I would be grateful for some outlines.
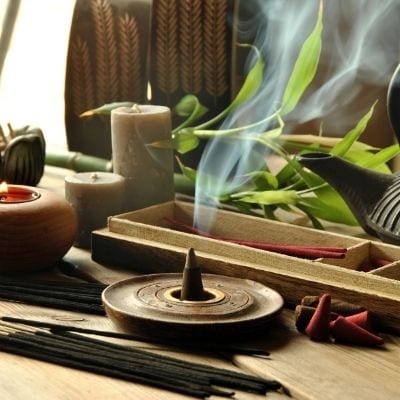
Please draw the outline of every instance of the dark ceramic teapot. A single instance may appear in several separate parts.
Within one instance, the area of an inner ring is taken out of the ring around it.
[[[339,192],[364,230],[368,233],[386,242],[400,245],[400,174],[382,174],[355,165],[335,156],[324,153],[309,153],[299,157],[300,163],[321,176]],[[396,70],[389,85],[388,94],[388,110],[389,118],[398,141],[400,142],[400,64]]]
[[[400,244],[400,176],[395,174],[383,174],[352,164],[341,158],[325,153],[307,153],[298,158],[300,163],[322,177],[336,189],[343,198],[364,230],[368,233],[388,243]]]
[[[389,119],[393,128],[395,134],[400,144],[400,64],[399,64],[390,82],[388,90],[387,103]]]

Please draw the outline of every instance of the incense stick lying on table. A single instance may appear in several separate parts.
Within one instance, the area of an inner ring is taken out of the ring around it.
[[[0,279],[0,300],[5,300],[20,301],[29,304],[62,309],[72,311],[77,311],[99,315],[106,315],[101,300],[101,293],[108,286],[104,284],[88,283],[72,283],[64,284],[44,282],[29,282],[2,277]]]
[[[80,334],[47,332],[27,329],[18,325],[1,323],[0,330],[0,350],[62,365],[148,385],[192,396],[198,398],[203,398],[213,395],[232,397],[235,393],[213,387],[215,385],[230,389],[237,389],[248,392],[263,394],[270,390],[277,390],[281,388],[281,384],[274,380],[269,380],[229,370],[181,360],[174,358],[160,355],[150,352],[86,337]]]
[[[146,337],[124,333],[100,330],[73,326],[20,318],[6,316],[2,316],[0,320],[6,322],[21,324],[33,327],[50,329],[54,333],[72,332],[88,334],[106,337],[136,341],[175,347],[182,349],[197,350],[218,352],[223,353],[230,353],[243,355],[262,356],[267,356],[271,354],[267,351],[262,349],[239,344],[232,343],[186,342],[182,340],[175,342],[172,341]]]
[[[264,250],[302,258],[312,259],[323,258],[344,258],[347,251],[347,249],[342,247],[318,246],[294,245],[278,244],[259,241],[254,241],[239,239],[224,237],[207,233],[185,223],[164,216],[164,220],[171,224],[172,228],[188,233],[190,233],[214,239],[228,242]]]

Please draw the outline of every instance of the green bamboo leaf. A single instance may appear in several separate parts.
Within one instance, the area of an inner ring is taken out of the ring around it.
[[[214,125],[219,122],[224,118],[232,111],[237,107],[245,102],[255,94],[259,89],[261,85],[263,79],[264,63],[258,50],[256,47],[248,44],[240,44],[237,46],[246,47],[251,47],[256,53],[257,59],[255,63],[248,73],[244,82],[241,88],[236,96],[229,106],[220,113],[211,119],[195,127],[198,131]]]
[[[279,113],[277,113],[276,118],[278,122],[278,127],[275,128],[259,134],[259,137],[263,140],[275,140],[281,136],[284,126],[284,122],[281,117]]]
[[[363,160],[359,160],[358,164],[364,167],[377,170],[384,172],[391,173],[390,168],[385,164],[400,154],[400,148],[398,144],[394,144],[383,149],[376,153],[371,155]]]
[[[287,182],[296,176],[296,171],[293,166],[289,163],[286,164],[286,165],[282,167],[276,175],[279,185],[279,187],[283,187],[285,184]]]
[[[192,128],[185,128],[174,134],[172,138],[149,143],[147,146],[151,147],[169,149],[175,149],[179,154],[184,154],[196,148],[200,141],[198,137],[194,134]]]
[[[318,219],[319,218],[315,217],[312,213],[311,214],[307,208],[300,204],[296,204],[297,208],[307,215],[307,216],[311,222],[314,228],[321,230],[324,230],[324,228],[322,224]]]
[[[194,149],[198,146],[200,141],[198,137],[194,133],[193,129],[189,128],[185,128],[174,134],[173,137],[174,146],[175,150],[181,154],[184,154]]]
[[[113,110],[120,107],[133,107],[133,106],[138,103],[132,102],[113,102],[115,103],[111,103],[105,104],[97,108],[92,109],[86,111],[81,114],[80,113],[80,117],[87,117],[95,115],[110,115],[112,110]]]
[[[336,204],[333,195],[329,202],[323,201],[319,198],[313,197],[306,198],[302,198],[299,203],[304,210],[308,212],[316,218],[331,222],[344,224],[352,226],[357,226],[358,222],[357,221],[347,206],[343,201],[340,196],[337,197],[338,201]]]
[[[187,167],[182,163],[178,157],[176,159],[179,167],[183,175],[190,180],[190,181],[195,182],[197,177],[197,173],[196,170],[189,167]]]
[[[278,220],[278,219],[274,212],[275,208],[272,207],[267,205],[263,205],[262,207],[265,218],[267,218],[273,220]]]
[[[303,94],[313,79],[315,75],[319,61],[321,51],[322,41],[321,35],[323,26],[322,21],[322,13],[323,9],[321,0],[316,24],[312,32],[303,44],[284,93],[282,103],[282,114],[286,114],[292,111],[298,103]]]
[[[386,173],[391,173],[390,168],[386,164],[378,162],[373,161],[375,154],[368,152],[364,152],[354,151],[351,149],[346,152],[344,159],[354,164],[368,168],[379,172]]]
[[[356,126],[347,133],[342,140],[338,143],[331,149],[330,153],[337,156],[344,156],[346,153],[359,138],[366,128],[373,114],[376,103],[376,101],[369,110],[361,119],[356,125]]]
[[[259,190],[276,189],[278,188],[278,181],[277,177],[270,172],[266,171],[255,171],[247,174],[245,175],[251,177],[254,182],[256,186]]]
[[[257,48],[251,45],[244,44],[240,44],[237,46],[246,47],[251,47],[256,53],[257,59],[254,65],[249,72],[241,88],[235,98],[232,102],[228,108],[230,112],[231,111],[238,106],[246,101],[256,93],[260,87],[263,79],[264,63],[259,52]]]
[[[298,196],[296,191],[288,190],[287,191],[283,190],[270,190],[268,191],[254,192],[250,194],[246,195],[237,200],[242,202],[253,203],[266,205],[281,204],[279,203],[288,204],[296,204]]]
[[[190,94],[183,97],[174,108],[174,112],[179,116],[188,118],[185,121],[173,130],[174,133],[188,126],[195,121],[199,119],[208,112],[208,108],[201,104],[199,100],[195,95]]]

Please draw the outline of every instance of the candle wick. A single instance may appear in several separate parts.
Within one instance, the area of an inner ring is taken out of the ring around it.
[[[97,181],[95,180],[99,179],[99,177],[97,173],[92,173],[90,176],[90,177],[93,181]]]
[[[140,113],[141,113],[141,111],[138,104],[136,103],[135,102],[132,106],[132,108],[135,112]]]

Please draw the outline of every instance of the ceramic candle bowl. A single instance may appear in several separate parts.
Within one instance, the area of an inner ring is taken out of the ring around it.
[[[76,235],[77,223],[75,212],[65,199],[51,192],[41,189],[25,186],[9,185],[7,191],[0,191],[0,273],[10,273],[29,272],[50,267],[70,249]]]

